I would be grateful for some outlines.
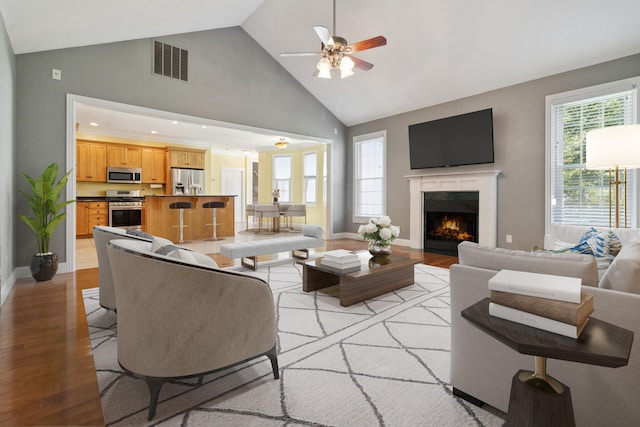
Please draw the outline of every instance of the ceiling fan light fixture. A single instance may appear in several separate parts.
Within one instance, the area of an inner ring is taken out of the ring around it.
[[[289,143],[282,138],[280,138],[280,140],[275,143],[275,146],[282,150],[283,150],[289,146]]]
[[[344,56],[341,61],[339,67],[339,68],[341,72],[341,78],[343,79],[351,76],[354,75],[353,69],[355,65],[354,61],[350,58],[348,56]]]
[[[331,71],[331,64],[328,58],[327,57],[323,57],[317,62],[318,77],[323,78],[331,78],[330,69]]]

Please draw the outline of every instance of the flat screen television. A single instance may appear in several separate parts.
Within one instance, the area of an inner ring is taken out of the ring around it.
[[[493,129],[492,108],[422,123],[409,125],[410,169],[419,169],[489,163],[494,163]]]

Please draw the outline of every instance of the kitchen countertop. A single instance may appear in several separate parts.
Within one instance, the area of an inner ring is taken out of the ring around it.
[[[173,195],[165,194],[157,194],[153,195],[145,195],[145,197],[238,197],[238,195],[220,195],[198,194],[177,194]]]
[[[76,201],[88,202],[95,201],[99,202],[106,201],[108,197],[104,196],[76,196]]]

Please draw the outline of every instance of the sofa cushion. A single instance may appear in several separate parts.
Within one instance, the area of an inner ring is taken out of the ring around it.
[[[640,294],[640,239],[634,239],[623,246],[619,253],[609,267],[599,283],[599,288],[611,289],[624,292]]]
[[[499,271],[505,269],[532,272],[543,272],[547,274],[582,278],[582,285],[593,286],[598,286],[598,272],[596,258],[590,255],[566,253],[531,252],[484,246],[473,242],[465,241],[458,246],[458,258],[460,264]]]

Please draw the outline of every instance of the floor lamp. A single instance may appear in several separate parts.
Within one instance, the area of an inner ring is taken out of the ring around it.
[[[586,169],[609,169],[610,213],[610,227],[612,220],[612,200],[611,193],[614,192],[615,218],[615,227],[620,228],[620,186],[623,190],[624,210],[624,227],[627,227],[627,208],[626,197],[627,169],[640,168],[640,125],[622,125],[602,128],[588,132],[586,136]],[[620,180],[620,169],[622,169],[623,181]],[[612,170],[616,172],[612,177]]]

